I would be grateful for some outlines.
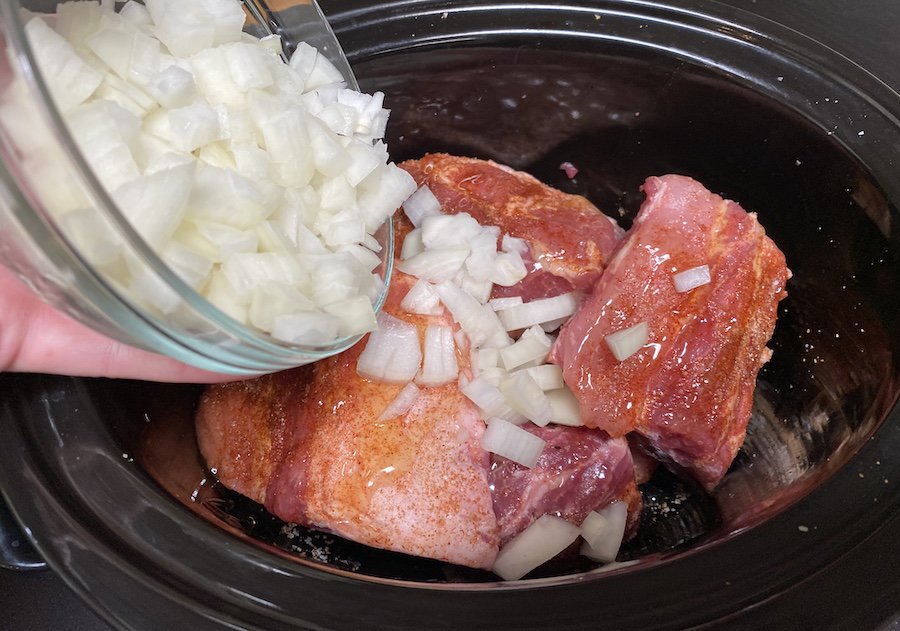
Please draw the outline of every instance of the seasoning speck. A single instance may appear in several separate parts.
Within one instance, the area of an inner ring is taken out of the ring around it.
[[[809,532],[809,528],[807,526],[803,525],[799,525],[798,527],[798,531],[805,533]]]

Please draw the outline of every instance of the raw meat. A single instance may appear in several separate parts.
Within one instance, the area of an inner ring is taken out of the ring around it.
[[[751,408],[756,375],[772,353],[765,347],[774,329],[778,302],[786,296],[785,285],[790,275],[783,256],[754,217],[732,201],[725,201],[688,177],[671,175],[649,178],[643,187],[647,197],[634,225],[617,250],[590,297],[563,328],[550,357],[563,368],[565,381],[578,397],[585,424],[621,437],[635,430],[658,456],[685,470],[711,490],[727,470],[743,440]],[[620,362],[615,359],[603,338],[642,322],[649,324],[649,340],[637,353]],[[675,290],[672,278],[675,273],[704,265],[709,266],[712,282],[681,294]]]
[[[487,480],[489,456],[479,445],[484,426],[474,406],[459,391],[456,383],[421,390],[420,398],[403,417],[376,421],[403,386],[370,381],[358,376],[355,363],[365,344],[358,344],[346,352],[313,365],[244,382],[211,387],[204,396],[197,416],[197,431],[202,454],[224,484],[265,505],[270,512],[283,519],[326,530],[367,545],[489,569],[498,550],[498,530]],[[403,313],[398,304],[414,280],[396,271],[385,311],[424,327],[427,321],[449,323],[438,317],[413,316]],[[459,353],[460,367],[468,366],[467,353]]]
[[[641,505],[640,493],[637,489],[631,453],[625,439],[611,439],[605,432],[584,428],[557,426],[538,427],[525,425],[526,430],[546,441],[546,445],[536,465],[530,469],[499,456],[493,456],[489,478],[493,491],[493,506],[498,519],[501,544],[505,543],[543,514],[557,515],[575,524],[581,524],[590,512],[620,499],[629,504],[629,531],[633,532],[636,528]]]
[[[467,212],[482,224],[499,226],[502,232],[526,240],[531,252],[523,257],[530,272],[527,278],[512,288],[495,287],[494,296],[522,296],[526,301],[559,295],[574,290],[588,292],[597,280],[623,234],[622,229],[583,197],[563,193],[547,186],[529,175],[489,161],[439,154],[428,154],[422,158],[401,163],[400,167],[410,173],[419,185],[426,184],[441,203],[443,212],[450,214]]]
[[[203,456],[223,484],[255,500],[282,519],[329,531],[371,546],[489,569],[502,543],[529,525],[542,511],[570,517],[577,524],[589,512],[620,498],[628,502],[633,522],[640,510],[627,443],[599,431],[565,427],[532,430],[548,439],[549,446],[533,471],[498,457],[493,458],[479,446],[484,425],[475,406],[459,392],[457,382],[434,388],[422,387],[418,400],[404,416],[382,421],[376,420],[404,386],[363,380],[355,370],[364,341],[344,353],[309,366],[244,382],[209,387],[197,414],[197,435]],[[567,219],[603,241],[603,248],[589,243],[575,262],[555,261],[552,268],[560,277],[538,270],[529,275],[537,278],[534,288],[547,286],[541,279],[561,279],[563,291],[586,286],[597,277],[619,231],[584,199],[558,194],[529,177],[478,161],[481,222],[518,226],[517,231],[546,262],[551,246],[559,253],[578,244],[570,231],[547,232],[534,244],[512,217],[516,206],[522,210],[526,224],[545,212],[549,225],[562,226]],[[405,313],[399,304],[416,279],[395,270],[384,311],[418,326],[421,337],[428,322],[456,326],[447,316],[418,316]],[[476,160],[416,163],[438,179],[438,168],[476,167]],[[456,353],[461,373],[471,378],[468,349]],[[399,217],[397,252],[410,225]],[[542,201],[541,208],[525,203],[528,194]],[[434,192],[447,205],[447,193]],[[502,208],[489,207],[504,200]]]

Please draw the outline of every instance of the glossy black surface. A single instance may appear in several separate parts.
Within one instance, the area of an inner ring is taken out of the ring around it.
[[[535,172],[551,183],[587,193],[607,210],[634,211],[636,183],[650,170],[682,170],[760,211],[763,222],[785,249],[796,276],[776,340],[776,359],[765,372],[746,454],[717,497],[727,527],[711,534],[721,540],[672,560],[563,586],[524,590],[431,591],[349,580],[275,557],[198,519],[154,485],[135,457],[184,501],[196,490],[198,463],[183,429],[195,390],[144,385],[23,377],[5,377],[3,441],[22,455],[23,472],[14,460],[0,464],[0,478],[17,509],[33,518],[40,546],[70,582],[112,615],[146,628],[201,628],[213,617],[274,628],[301,621],[340,628],[379,625],[394,627],[485,625],[525,627],[546,626],[549,611],[553,627],[678,628],[700,624],[744,629],[770,624],[787,628],[867,628],[885,624],[900,607],[896,559],[900,429],[895,413],[867,440],[896,395],[897,287],[897,211],[879,199],[878,188],[896,204],[896,133],[879,122],[878,100],[896,115],[897,106],[875,82],[803,41],[801,59],[827,71],[808,73],[779,55],[797,42],[790,35],[706,3],[680,5],[715,10],[724,20],[714,23],[708,45],[672,61],[669,54],[588,37],[570,41],[589,14],[581,11],[566,24],[566,37],[553,35],[538,47],[515,25],[556,26],[553,15],[518,14],[489,21],[491,28],[507,30],[499,39],[476,34],[477,14],[461,3],[444,18],[445,4],[417,17],[373,26],[366,12],[346,13],[335,22],[360,76],[391,94],[397,158],[445,143],[444,148],[492,156]],[[595,3],[597,7],[622,6],[648,19],[618,22],[642,41],[664,38],[671,20],[709,27],[710,21],[637,3]],[[447,52],[390,56],[385,49],[423,40],[447,28],[458,30],[468,52],[448,61]],[[555,92],[583,105],[600,104],[603,124],[585,128],[564,115],[573,108],[529,105]],[[174,430],[141,451],[142,409]],[[572,183],[562,179],[555,166],[574,155],[587,171]],[[464,108],[480,96],[500,108],[512,97],[516,115]],[[536,72],[557,89],[515,94]],[[790,509],[741,535],[725,535],[797,501]],[[589,88],[576,95],[557,80],[579,74]],[[472,129],[452,116],[470,110]],[[742,69],[744,74],[723,81],[723,72]],[[722,48],[719,38],[746,43]],[[394,11],[409,16],[410,2]],[[806,496],[807,484],[824,484]],[[813,26],[823,19],[818,3]],[[605,12],[606,26],[619,19]],[[774,40],[753,33],[778,33]]]

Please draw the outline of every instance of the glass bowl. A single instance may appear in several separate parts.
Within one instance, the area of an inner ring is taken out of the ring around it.
[[[0,220],[0,260],[47,302],[94,329],[133,346],[161,353],[212,372],[242,375],[258,374],[308,363],[348,348],[362,336],[339,339],[321,346],[285,343],[227,316],[181,280],[135,232],[85,162],[50,97],[24,32],[21,9],[53,13],[56,3],[38,0],[21,3],[15,0],[0,4],[0,33],[9,53],[0,59]],[[314,0],[279,2],[272,6],[258,0],[247,0],[244,4],[248,18],[245,29],[258,36],[278,33],[288,54],[303,40],[315,46],[341,71],[352,89],[359,87],[334,35]],[[101,266],[106,246],[123,248],[141,282],[125,287]],[[389,279],[392,256],[392,231],[389,221],[376,236],[382,247],[380,276]],[[163,310],[145,298],[148,291],[166,298]],[[378,311],[386,295],[386,283],[373,304]]]

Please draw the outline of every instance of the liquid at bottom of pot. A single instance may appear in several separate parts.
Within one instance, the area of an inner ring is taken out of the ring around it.
[[[688,548],[754,525],[785,509],[845,463],[883,420],[897,395],[892,349],[899,347],[900,321],[891,288],[897,286],[897,255],[884,226],[893,212],[864,168],[833,139],[784,104],[767,98],[713,70],[673,59],[610,51],[608,55],[507,48],[457,48],[374,58],[354,66],[365,90],[383,90],[392,113],[388,139],[395,161],[437,151],[488,158],[528,172],[563,191],[584,195],[627,228],[643,199],[639,186],[647,176],[673,172],[689,175],[754,212],[783,251],[794,274],[771,344],[775,355],[760,373],[748,437],[728,476],[712,496],[661,469],[642,489],[645,505],[638,537],[623,548],[621,560],[637,559]],[[193,411],[199,390],[147,385],[150,390],[125,408],[151,421],[139,438],[129,429],[125,442],[151,476],[190,509],[234,532],[322,565],[372,576],[421,581],[464,582],[495,580],[489,573],[373,549],[326,534],[284,524],[257,505],[222,487],[204,470],[193,437]],[[565,557],[534,575],[559,575],[596,567],[581,558]],[[575,164],[579,173],[571,180],[559,166],[563,161]],[[147,400],[162,402],[147,411]]]

